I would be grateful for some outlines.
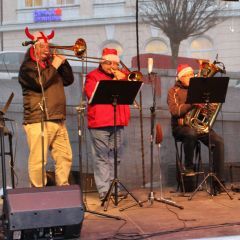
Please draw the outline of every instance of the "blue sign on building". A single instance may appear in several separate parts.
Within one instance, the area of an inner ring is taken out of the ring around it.
[[[56,8],[58,9],[42,10],[35,10],[34,13],[34,22],[46,22],[57,21],[61,21],[62,11],[60,8]]]

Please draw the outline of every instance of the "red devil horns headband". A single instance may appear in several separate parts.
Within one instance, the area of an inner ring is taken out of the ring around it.
[[[52,31],[49,35],[45,36],[46,35],[42,32],[39,33],[43,36],[40,38],[44,39],[45,43],[46,42],[54,37],[54,30],[52,30]],[[34,38],[36,37],[30,33],[28,27],[25,28],[25,33],[28,38],[32,40],[36,40]]]

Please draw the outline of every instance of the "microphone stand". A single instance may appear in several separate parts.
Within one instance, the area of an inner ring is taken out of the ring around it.
[[[151,115],[151,122],[150,145],[150,178],[151,176],[150,183],[150,192],[147,200],[145,200],[145,202],[149,201],[151,205],[155,202],[153,201],[161,202],[176,207],[180,209],[183,209],[183,207],[178,205],[174,202],[170,200],[164,199],[162,196],[162,187],[161,170],[161,166],[160,169],[160,184],[161,198],[156,198],[153,191],[153,147],[154,131],[155,121],[156,113],[155,115],[156,101],[156,74],[154,73],[149,73],[149,82],[152,82],[153,101],[153,105],[150,107]],[[160,144],[158,144],[159,148],[159,162],[160,160]],[[155,81],[151,81],[152,76],[153,74],[154,80]]]
[[[176,207],[180,209],[183,209],[183,207],[178,205],[174,202],[170,200],[162,198],[162,191],[161,172],[161,168],[160,171],[160,186],[161,196],[160,198],[156,198],[153,191],[153,146],[154,132],[155,118],[156,98],[156,88],[153,84],[157,85],[156,84],[156,73],[151,72],[151,73],[148,74],[149,82],[152,82],[153,101],[153,105],[150,107],[151,115],[151,125],[150,146],[150,188],[150,192],[147,199],[143,201],[141,201],[141,204],[149,201],[152,206],[154,202],[155,201],[163,203]],[[137,205],[139,203],[136,203],[134,204],[124,208],[125,209],[127,209]],[[152,80],[152,76],[154,76],[154,81],[150,81]],[[124,209],[120,209],[121,212]],[[160,143],[159,146],[160,148]]]
[[[82,175],[83,171],[82,170],[82,132],[81,128],[82,122],[82,118],[84,117],[84,113],[85,107],[82,103],[77,107],[76,108],[77,113],[78,127],[78,134],[79,156],[79,173],[80,175],[79,180],[79,184],[82,190],[83,186],[83,183],[82,185],[83,180],[83,176]]]
[[[160,187],[160,198],[156,198],[153,196],[152,195],[153,200],[170,205],[176,207],[180,209],[184,209],[184,207],[176,204],[177,203],[169,199],[164,198],[163,195],[163,190],[162,179],[161,162],[160,151],[161,143],[157,143],[156,141],[156,143],[158,147],[158,152],[159,166],[160,170],[159,171]],[[155,194],[151,192],[151,195]],[[152,185],[152,183],[150,184]],[[152,186],[150,187],[152,188]]]
[[[35,42],[33,45],[35,57],[36,59],[38,74],[39,81],[41,88],[42,98],[41,102],[38,103],[41,111],[41,136],[42,154],[42,186],[45,186],[45,169],[44,165],[45,161],[44,150],[45,152],[44,145],[44,117],[47,121],[49,118],[47,106],[44,89],[42,81],[41,72],[40,74],[40,69],[36,53]]]

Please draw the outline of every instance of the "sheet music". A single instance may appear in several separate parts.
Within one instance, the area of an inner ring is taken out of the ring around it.
[[[93,92],[92,93],[92,94],[88,102],[90,105],[91,103],[93,98],[98,87],[100,81],[98,81]]]
[[[135,98],[137,94],[143,83],[139,81],[113,80],[99,80],[101,81],[97,82],[94,90],[88,102],[90,104],[113,104],[113,99],[117,99],[117,104],[129,105],[133,104]]]

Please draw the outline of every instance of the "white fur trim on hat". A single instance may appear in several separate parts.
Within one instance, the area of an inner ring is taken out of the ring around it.
[[[185,74],[189,72],[193,72],[193,69],[191,67],[187,67],[183,69],[178,73],[177,77],[180,78],[185,75]]]
[[[108,61],[111,61],[118,62],[119,64],[120,60],[119,56],[118,56],[114,54],[106,54],[108,55],[104,55],[102,58]]]

